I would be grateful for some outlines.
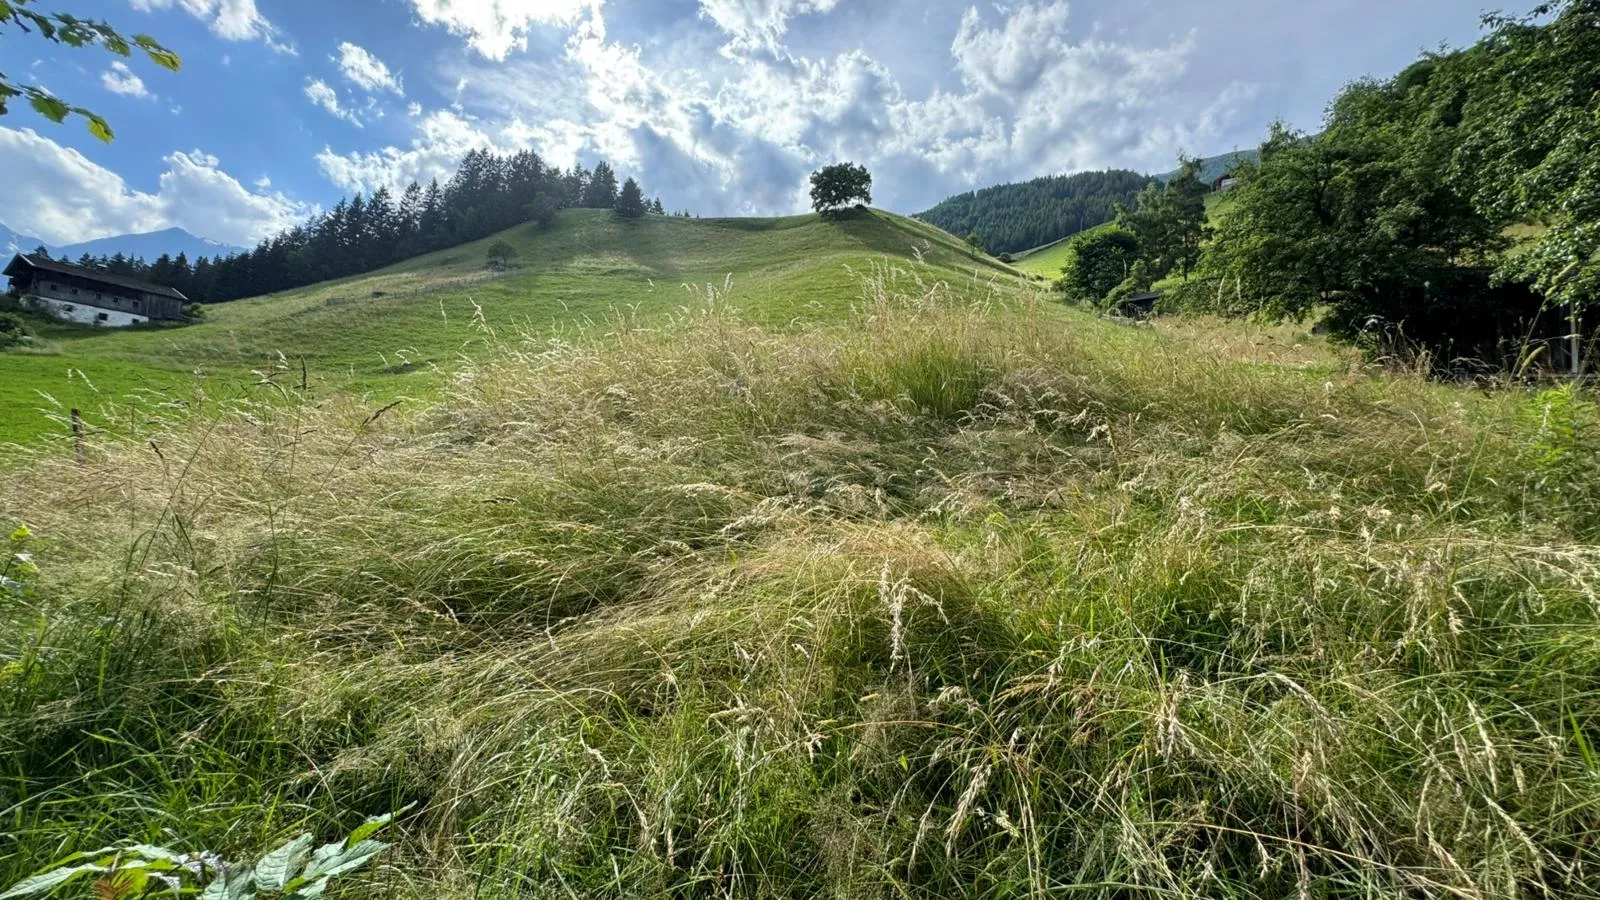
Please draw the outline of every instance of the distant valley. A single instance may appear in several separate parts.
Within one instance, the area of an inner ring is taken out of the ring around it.
[[[1177,174],[1176,170],[1151,176],[1128,170],[1109,170],[1041,177],[1022,182],[996,185],[952,196],[916,217],[958,236],[975,238],[977,243],[990,253],[1020,254],[1049,245],[1114,219],[1118,205],[1131,205],[1136,195],[1151,181],[1166,182]],[[1209,184],[1241,165],[1259,160],[1259,151],[1252,149],[1202,158],[1199,179]]]

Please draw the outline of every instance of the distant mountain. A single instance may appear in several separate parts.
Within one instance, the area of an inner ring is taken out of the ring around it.
[[[242,249],[195,236],[180,228],[175,227],[160,231],[109,237],[51,249],[54,256],[75,260],[86,252],[93,256],[114,256],[119,252],[130,258],[142,258],[152,263],[164,254],[176,257],[181,251],[192,262],[201,256],[213,257],[224,256],[243,251]]]
[[[1228,173],[1242,163],[1259,163],[1260,155],[1258,150],[1253,149],[1224,154],[1203,159],[1200,176],[1200,180],[1209,185]],[[1179,173],[1175,170],[1155,176],[1159,180],[1165,184]]]
[[[1037,178],[1027,182],[1000,185],[951,197],[931,209],[915,216],[961,238],[976,232],[984,248],[992,253],[1014,253],[1044,245],[1114,219],[1117,205],[1130,203],[1151,177],[1124,169]]]
[[[185,253],[191,262],[202,256],[212,257],[225,256],[242,251],[242,249],[195,236],[180,228],[175,227],[156,232],[122,235],[62,246],[44,245],[54,257],[75,261],[86,252],[93,256],[114,256],[119,252],[129,258],[142,258],[152,263],[165,253],[175,257],[180,252]],[[38,239],[17,233],[0,223],[0,251],[6,254],[30,252],[44,243]]]
[[[0,252],[8,256],[12,254],[30,252],[43,243],[38,239],[19,234],[12,231],[3,225],[0,225]]]

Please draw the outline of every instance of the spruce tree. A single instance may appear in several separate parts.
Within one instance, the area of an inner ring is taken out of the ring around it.
[[[616,175],[608,163],[602,161],[597,164],[588,184],[583,206],[596,209],[608,209],[616,207],[618,200],[618,189]]]
[[[641,188],[633,178],[628,178],[615,202],[615,210],[617,214],[625,218],[642,218],[647,211]]]

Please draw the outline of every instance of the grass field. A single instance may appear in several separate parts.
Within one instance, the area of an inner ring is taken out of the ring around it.
[[[1020,270],[1032,275],[1038,275],[1053,280],[1059,278],[1066,263],[1069,251],[1070,238],[1026,252],[1017,256],[1013,265]]]
[[[442,382],[441,376],[504,331],[575,334],[633,318],[649,319],[697,303],[687,286],[730,285],[726,299],[754,322],[770,325],[841,318],[858,299],[852,275],[887,257],[902,261],[922,253],[932,274],[950,280],[1008,277],[1009,270],[990,260],[976,260],[946,234],[917,221],[883,213],[829,224],[809,215],[785,219],[700,220],[657,217],[626,223],[603,211],[568,210],[547,232],[526,226],[471,244],[424,256],[369,275],[271,296],[208,307],[208,321],[189,327],[114,331],[40,323],[41,352],[0,354],[0,443],[32,440],[64,431],[55,416],[76,405],[100,428],[122,419],[128,397],[155,390],[190,390],[199,377],[214,396],[249,398],[278,392],[262,383],[264,373],[286,385],[300,383],[302,362],[314,393],[355,392],[382,398],[429,396]],[[519,251],[510,273],[492,273],[485,268],[485,249],[503,238]]]
[[[7,547],[0,597],[0,888],[76,851],[136,840],[246,863],[301,831],[337,838],[371,815],[406,809],[379,864],[350,874],[326,896],[493,900],[534,897],[1600,898],[1600,546],[1600,410],[1580,390],[1467,389],[1371,369],[1296,332],[1197,319],[1126,328],[1057,304],[901,220],[659,223],[654,250],[625,254],[603,218],[522,240],[522,271],[483,281],[471,249],[358,281],[240,305],[192,331],[82,337],[171,341],[218,367],[246,366],[279,341],[353,384],[410,384],[390,369],[402,348],[425,395],[396,409],[358,392],[215,393],[190,379],[179,415],[144,399],[131,431],[89,434],[81,458],[39,444],[0,471],[0,524],[32,526]],[[156,343],[136,352],[107,342],[93,358],[169,372]],[[651,292],[648,279],[722,282],[732,270],[734,290]],[[538,243],[590,235],[577,270]],[[895,247],[926,239],[923,260]]]

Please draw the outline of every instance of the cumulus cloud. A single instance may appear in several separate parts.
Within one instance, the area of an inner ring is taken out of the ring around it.
[[[748,46],[764,46],[776,49],[777,41],[785,34],[790,18],[801,14],[830,12],[840,0],[700,0],[702,15],[713,21],[739,43]]]
[[[419,18],[425,23],[443,26],[453,33],[465,37],[470,47],[488,60],[502,61],[514,50],[526,49],[528,31],[535,25],[570,26],[592,12],[597,13],[604,0],[409,0]]]
[[[515,144],[498,140],[477,122],[450,110],[438,110],[423,116],[417,126],[417,134],[409,148],[387,147],[373,152],[340,154],[327,147],[316,155],[317,164],[328,179],[345,190],[371,193],[384,186],[397,193],[413,180],[425,184],[433,178],[446,179],[454,172],[467,152],[474,149],[488,149],[501,153],[513,148]]]
[[[0,180],[0,207],[6,210],[6,225],[52,244],[69,244],[122,233],[151,231],[177,226],[200,236],[235,245],[248,245],[305,217],[312,209],[277,192],[251,191],[220,168],[220,160],[199,150],[174,152],[164,158],[165,168],[154,194],[134,189],[115,173],[29,129],[16,130],[0,127],[0,167],[11,176]]]
[[[109,69],[101,74],[101,82],[103,87],[110,92],[140,99],[154,99],[154,95],[149,91],[141,78],[132,72],[126,64],[120,61],[113,61]]]
[[[322,80],[313,78],[306,81],[304,88],[304,94],[312,103],[336,117],[346,121],[358,128],[363,127],[363,123],[354,112],[341,104],[337,91]]]
[[[1186,73],[1195,49],[1193,35],[1135,43],[1069,20],[1066,2],[1046,0],[980,8],[958,0],[888,0],[870,12],[898,24],[917,11],[948,26],[948,55],[905,80],[866,48],[810,56],[790,49],[802,28],[825,31],[823,16],[843,14],[838,0],[699,0],[700,20],[711,26],[643,47],[610,39],[600,0],[466,4],[463,0],[410,0],[424,20],[445,23],[483,56],[502,58],[534,22],[565,27],[565,47],[554,56],[490,63],[468,56],[445,63],[436,75],[456,87],[449,112],[413,113],[411,143],[358,154],[325,148],[317,159],[326,176],[349,191],[448,175],[468,148],[535,149],[556,166],[605,158],[675,205],[685,204],[705,214],[774,214],[804,209],[806,173],[841,158],[866,163],[876,176],[875,196],[891,209],[919,210],[959,190],[1043,174],[1117,165],[1154,169],[1168,163],[1179,148],[1209,149],[1231,125],[1251,90],[1237,83],[1185,94]],[[935,53],[896,63],[915,67]]]
[[[347,80],[370,93],[386,91],[404,98],[403,87],[398,77],[377,57],[365,49],[352,43],[344,42],[339,45],[339,56],[334,58]]]
[[[226,40],[238,41],[259,40],[282,52],[293,53],[293,47],[279,40],[277,30],[257,9],[255,0],[129,0],[134,9],[147,12],[156,9],[181,8],[196,18],[206,22],[213,33]]]
[[[968,81],[995,93],[1008,94],[1031,90],[1064,50],[1067,37],[1068,5],[1064,0],[1049,3],[1023,6],[1007,17],[999,27],[984,28],[978,7],[969,7],[965,12],[950,50],[959,68]]]

